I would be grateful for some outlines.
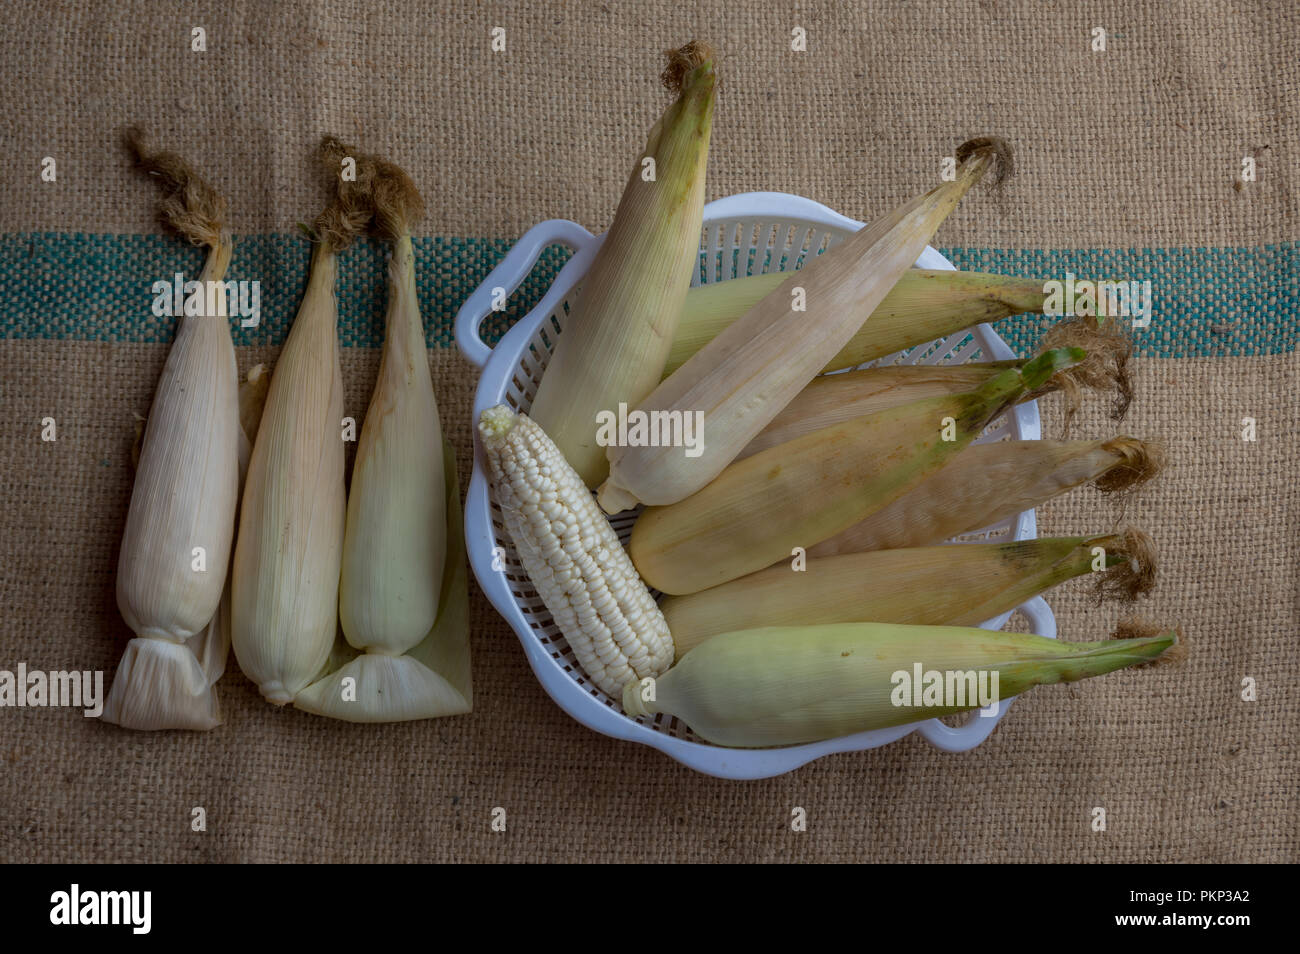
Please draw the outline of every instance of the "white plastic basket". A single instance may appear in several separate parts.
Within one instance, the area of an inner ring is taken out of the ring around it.
[[[481,446],[476,442],[475,462],[467,497],[465,527],[468,557],[481,589],[518,635],[533,671],[551,698],[575,719],[599,733],[652,746],[693,769],[723,778],[752,779],[782,774],[829,753],[875,748],[917,731],[939,749],[965,752],[988,737],[1013,700],[1002,700],[993,716],[974,715],[957,728],[935,719],[810,744],[767,750],[734,750],[703,743],[675,718],[631,719],[622,713],[620,701],[611,699],[588,681],[521,568],[488,487]],[[482,371],[475,398],[473,422],[485,408],[504,403],[526,413],[581,280],[603,239],[568,220],[546,220],[529,230],[465,302],[456,318],[455,337],[461,352]],[[725,280],[739,275],[792,270],[863,225],[808,199],[781,193],[759,192],[731,196],[705,205],[701,267],[694,284]],[[542,252],[553,243],[575,250],[541,301],[491,348],[479,338],[479,326],[492,310],[492,301],[513,292],[531,271]],[[872,363],[943,364],[1010,359],[1016,356],[986,323],[978,327]],[[982,434],[978,441],[1040,438],[1037,403],[1028,401],[1006,412]],[[995,538],[1028,539],[1037,536],[1034,512],[1026,511],[1016,518],[961,538],[965,541]],[[1041,596],[1019,606],[1036,634],[1056,636],[1055,619]],[[917,259],[917,268],[952,269],[951,263],[930,247]],[[624,513],[610,521],[626,544],[636,514]],[[1011,612],[982,624],[987,629],[1001,629]]]

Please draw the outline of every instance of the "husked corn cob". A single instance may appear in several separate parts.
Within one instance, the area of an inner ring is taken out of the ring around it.
[[[673,661],[672,638],[659,610],[594,498],[542,429],[531,419],[500,404],[483,412],[478,426],[496,496],[523,567],[587,675],[598,688],[616,699],[626,683],[663,672]]]
[[[920,401],[830,426],[738,461],[704,489],[675,505],[645,509],[634,527],[628,550],[639,573],[650,585],[670,594],[693,593],[755,571],[791,555],[793,547],[808,548],[843,531],[921,482],[977,436],[989,421],[1025,392],[1037,388],[1061,368],[1084,359],[1081,349],[1051,350],[1019,367],[1002,371],[975,391]]]
[[[963,160],[954,182],[946,182],[868,226],[805,266],[718,335],[657,387],[636,409],[645,415],[702,415],[705,435],[701,452],[691,457],[679,447],[653,446],[609,447],[610,475],[599,491],[600,506],[610,514],[631,508],[637,504],[668,505],[682,500],[711,482],[850,339],[924,248],[939,225],[969,188],[1000,159],[1009,158],[1009,150],[1002,141],[980,140],[963,144],[957,155]],[[805,288],[806,311],[793,312],[791,290],[797,285]]]
[[[980,708],[979,690],[1001,700],[1035,686],[1075,681],[1155,660],[1180,642],[1176,631],[1125,639],[1072,643],[1030,635],[966,628],[859,622],[816,626],[772,627],[719,634],[687,653],[677,665],[648,685],[629,684],[622,695],[625,712],[634,717],[662,713],[678,717],[703,739],[722,746],[752,748],[813,742]]]
[[[879,549],[924,546],[987,527],[1091,481],[1106,493],[1125,491],[1154,477],[1161,470],[1163,456],[1159,446],[1123,435],[1109,440],[1081,441],[999,441],[971,446],[915,487],[841,533],[808,549],[810,557]]]
[[[1099,594],[1131,599],[1154,586],[1155,566],[1154,546],[1146,535],[1132,529],[1123,534],[882,550],[810,559],[799,571],[784,562],[696,594],[666,597],[659,603],[673,638],[677,659],[714,635],[741,629],[871,621],[906,624],[974,626],[1012,609],[1061,582],[1095,572]]]
[[[712,49],[693,43],[671,54],[663,83],[679,95],[651,131],[645,150],[636,160],[612,225],[583,281],[574,307],[558,340],[530,412],[589,487],[596,488],[609,472],[605,447],[597,442],[597,414],[640,403],[658,385],[699,253],[705,176],[715,90]]]
[[[848,343],[823,366],[823,372],[854,367],[974,326],[1023,313],[1042,313],[1047,299],[1042,280],[978,272],[908,268],[861,325]],[[773,272],[696,286],[689,289],[664,373],[666,378],[717,335],[790,278],[791,272]]]

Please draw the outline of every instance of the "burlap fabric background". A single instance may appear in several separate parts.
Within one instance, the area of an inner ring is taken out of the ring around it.
[[[468,477],[473,372],[446,336],[457,300],[527,226],[552,216],[606,228],[629,164],[665,97],[655,83],[659,51],[692,36],[711,39],[726,55],[709,172],[709,198],[754,189],[789,190],[866,218],[928,187],[952,146],[973,133],[998,132],[1019,147],[1019,174],[1002,197],[973,194],[939,235],[942,247],[1014,250],[1237,249],[1249,268],[1226,289],[1165,268],[1153,336],[1138,364],[1138,395],[1125,431],[1168,440],[1170,469],[1124,511],[1086,490],[1040,510],[1042,533],[1091,532],[1129,521],[1151,532],[1162,549],[1162,579],[1144,614],[1184,625],[1192,652],[1185,663],[1026,694],[985,744],[967,754],[942,754],[914,737],[877,751],[828,757],[778,780],[736,784],[698,776],[651,750],[602,738],[568,719],[537,686],[510,631],[474,592],[474,714],[436,722],[360,728],[266,706],[233,662],[219,689],[227,723],[212,734],[133,734],[65,710],[0,709],[0,861],[748,860],[913,861],[1294,861],[1297,857],[1297,503],[1296,216],[1299,17],[1288,4],[1037,3],[833,4],[613,2],[590,4],[212,3],[181,12],[145,2],[47,2],[5,4],[0,29],[0,226],[5,310],[0,346],[0,667],[114,669],[127,634],[112,595],[117,549],[131,486],[132,414],[147,411],[169,336],[153,334],[143,287],[107,283],[80,293],[79,270],[159,276],[124,256],[132,236],[156,234],[149,187],[130,172],[116,137],[133,120],[195,159],[230,199],[232,227],[277,303],[259,336],[241,338],[240,366],[275,355],[299,288],[307,250],[289,234],[320,207],[325,189],[306,156],[326,130],[387,153],[409,170],[430,203],[418,261],[443,419]],[[350,413],[362,414],[373,381],[382,299],[379,250],[366,245],[348,268],[344,362]],[[1050,596],[1066,638],[1100,638],[1122,613],[1070,586]],[[194,269],[198,254],[159,236],[147,267]],[[1232,188],[1246,154],[1258,157],[1259,181]],[[49,413],[61,422],[59,442],[41,443],[38,422]],[[39,181],[42,156],[58,158],[57,183]],[[1112,426],[1089,412],[1078,430],[1099,436]],[[790,832],[791,807],[808,810],[808,832]],[[208,832],[190,832],[191,808],[207,808]],[[1226,344],[1204,333],[1221,319],[1235,325]],[[1108,29],[1107,52],[1088,49],[1093,26]],[[807,29],[808,52],[789,51],[793,26]],[[208,52],[189,51],[193,26],[206,28]],[[1239,439],[1244,416],[1258,420],[1258,442]],[[506,27],[506,52],[490,52],[492,27]],[[1239,699],[1244,676],[1258,681],[1258,702]],[[1107,808],[1107,831],[1090,829],[1093,807]],[[507,832],[488,827],[496,806],[507,809]],[[1046,433],[1059,431],[1059,414],[1044,401]]]

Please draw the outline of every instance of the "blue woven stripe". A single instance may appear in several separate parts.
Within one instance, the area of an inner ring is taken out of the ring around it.
[[[1294,352],[1300,326],[1300,242],[1250,248],[1192,248],[1069,250],[944,249],[944,254],[960,269],[1049,278],[1071,272],[1078,278],[1151,281],[1153,297],[1151,326],[1134,331],[1137,354],[1152,357],[1202,357],[1267,355]],[[998,332],[1018,354],[1029,355],[1045,321],[1042,316],[1019,316],[997,323]]]
[[[960,268],[1048,278],[1072,272],[1079,277],[1152,281],[1154,301],[1152,326],[1135,332],[1139,354],[1157,357],[1269,355],[1294,351],[1300,322],[1300,242],[1270,246],[1219,249],[1045,250],[946,249],[945,254]],[[197,277],[204,253],[163,235],[131,236],[46,233],[0,235],[0,338],[166,343],[172,339],[173,319],[153,317],[151,284],[182,270],[187,278]],[[423,238],[415,240],[418,288],[430,346],[452,347],[452,324],[457,307],[509,249],[510,240]],[[284,339],[306,280],[310,249],[305,239],[287,234],[239,237],[228,279],[260,279],[262,324],[256,329],[234,329],[236,345],[278,344]],[[339,267],[340,333],[343,346],[379,346],[382,340],[386,250],[380,242],[362,241],[342,255]],[[492,343],[539,299],[570,253],[556,246],[548,250],[504,311],[485,322],[484,338]],[[1030,354],[1045,322],[1040,316],[1023,316],[998,323],[999,334],[1020,354]]]

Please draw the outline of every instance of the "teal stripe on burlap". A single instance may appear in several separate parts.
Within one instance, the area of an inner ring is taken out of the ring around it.
[[[1196,248],[1064,250],[951,249],[943,250],[958,268],[1048,278],[1065,276],[1151,281],[1154,305],[1151,327],[1135,332],[1138,353],[1154,357],[1233,356],[1278,354],[1294,351],[1300,322],[1300,243],[1246,248]],[[180,272],[196,278],[204,253],[163,235],[130,236],[24,232],[0,236],[0,336],[4,338],[166,343],[171,340],[174,321],[152,315],[153,283]],[[451,347],[455,311],[511,246],[506,239],[416,238],[417,286],[430,346]],[[253,329],[235,328],[236,345],[277,344],[284,339],[305,283],[311,248],[304,238],[291,235],[238,236],[228,279],[261,281],[261,325]],[[339,266],[340,334],[343,345],[378,347],[382,340],[386,246],[367,239],[343,253]],[[503,312],[492,316],[484,325],[484,338],[492,343],[539,299],[570,253],[564,248],[549,248]],[[997,324],[998,333],[1020,354],[1030,354],[1046,320],[1039,316],[1019,316]]]
[[[1150,327],[1134,331],[1137,354],[1153,357],[1200,357],[1268,355],[1294,352],[1300,327],[1300,242],[1249,248],[1189,248],[1060,250],[944,249],[944,253],[959,269],[1048,278],[1072,273],[1078,278],[1119,279],[1151,282],[1153,303]],[[997,330],[1018,354],[1030,354],[1045,320],[1040,316],[1020,316],[997,324]]]

